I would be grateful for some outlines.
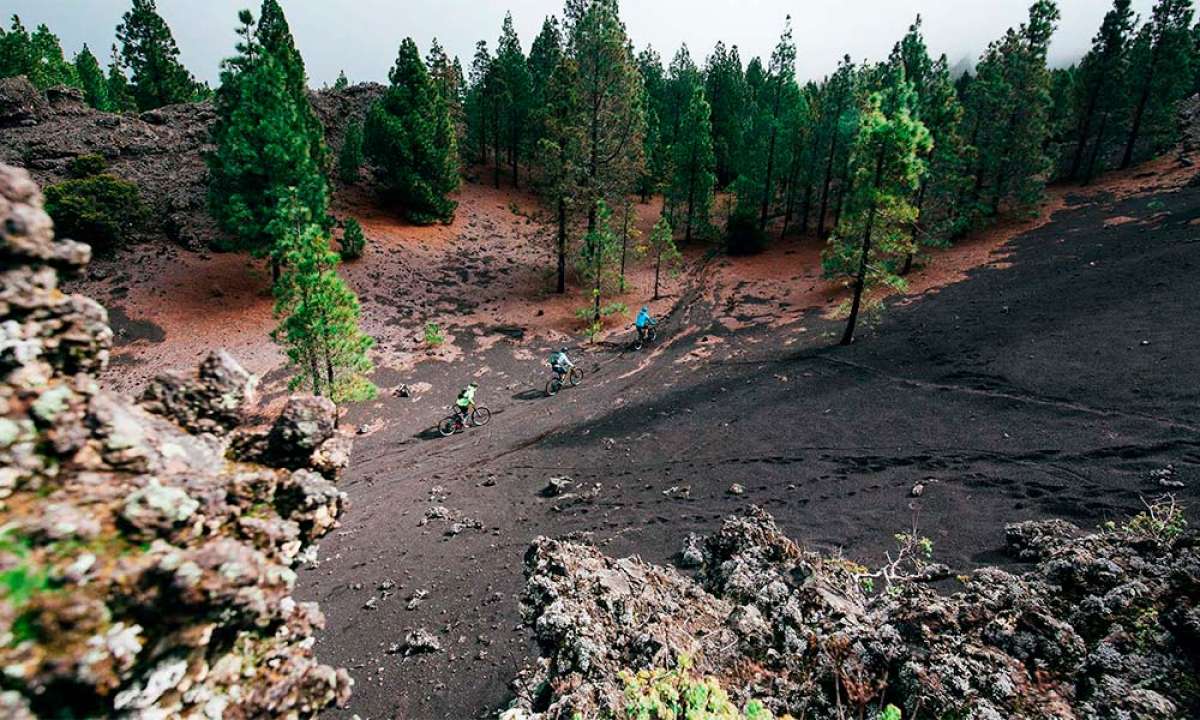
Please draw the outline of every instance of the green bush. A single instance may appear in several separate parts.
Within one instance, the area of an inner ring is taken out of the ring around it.
[[[112,251],[121,245],[144,219],[145,211],[136,185],[108,174],[101,174],[90,177],[71,179],[45,188],[46,209],[54,221],[57,235],[89,243],[98,254]]]
[[[341,253],[342,258],[347,260],[360,258],[365,247],[366,239],[360,224],[357,220],[350,218],[344,222],[344,230],[341,242]]]
[[[625,686],[621,718],[628,720],[675,720],[682,717],[691,720],[775,720],[775,716],[757,700],[750,700],[742,710],[733,704],[716,679],[700,677],[691,671],[686,658],[682,658],[676,670],[643,670],[636,673],[626,671],[620,674]],[[790,720],[791,716],[785,715],[778,720]]]
[[[431,348],[437,348],[444,343],[445,339],[440,327],[437,323],[429,322],[425,325],[424,334],[424,339],[427,346]]]
[[[94,154],[84,155],[73,158],[69,163],[67,169],[68,174],[71,178],[80,179],[89,178],[104,173],[108,167],[108,163],[102,156]]]
[[[768,242],[767,236],[759,227],[759,220],[753,211],[739,206],[729,219],[726,229],[726,246],[728,254],[740,256],[751,255],[760,253],[766,249]]]

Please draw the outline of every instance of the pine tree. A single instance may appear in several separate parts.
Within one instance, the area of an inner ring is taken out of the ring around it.
[[[582,111],[577,92],[579,86],[577,66],[571,57],[563,56],[546,84],[544,100],[544,134],[539,143],[538,154],[541,159],[541,178],[539,190],[550,206],[554,208],[556,223],[554,240],[556,259],[556,293],[563,294],[566,290],[566,273],[569,242],[568,218],[574,204],[578,201],[577,190],[585,175],[586,161],[584,150]]]
[[[179,51],[167,24],[157,12],[155,0],[132,0],[132,8],[124,14],[122,22],[117,28],[117,37],[122,46],[123,65],[132,73],[131,92],[139,110],[143,111],[171,104],[193,101],[197,96],[201,88],[178,60]]]
[[[839,160],[842,156],[849,157],[847,136],[855,131],[857,123],[853,112],[855,108],[854,87],[855,67],[847,54],[841,61],[836,72],[825,82],[821,95],[822,117],[820,140],[828,150],[823,153],[824,161],[820,206],[817,217],[818,236],[825,237],[831,187],[835,178],[835,172],[843,166]]]
[[[1130,0],[1114,0],[1113,7],[1106,15],[1088,53],[1081,62],[1078,73],[1078,109],[1074,142],[1075,147],[1067,177],[1072,180],[1080,179],[1082,171],[1086,182],[1095,174],[1096,163],[1112,124],[1113,115],[1119,112],[1127,87],[1129,52],[1133,34],[1134,18]],[[1093,160],[1088,159],[1087,152],[1090,143],[1094,145]],[[1084,161],[1089,160],[1085,172]]]
[[[1194,12],[1192,0],[1157,0],[1152,11],[1151,19],[1140,31],[1134,45],[1131,60],[1131,72],[1134,79],[1135,97],[1121,167],[1126,168],[1132,164],[1139,142],[1148,136],[1155,150],[1167,145],[1173,138],[1175,105],[1191,87],[1193,76],[1193,51],[1191,27]]]
[[[469,76],[469,86],[464,105],[467,129],[467,139],[471,149],[471,153],[479,165],[486,164],[490,137],[495,124],[492,120],[497,108],[495,96],[496,87],[493,70],[493,60],[486,41],[477,41],[476,49]]]
[[[969,194],[976,215],[993,216],[1000,214],[1006,202],[1015,209],[1027,209],[1040,199],[1051,162],[1046,152],[1051,106],[1051,77],[1046,65],[1046,52],[1059,13],[1052,0],[1038,0],[1030,9],[1029,20],[1018,29],[1010,29],[1003,38],[991,44],[981,60],[967,96],[968,121],[971,126],[971,145],[976,148],[973,186]]]
[[[117,46],[113,45],[111,49],[111,56],[106,83],[107,96],[111,111],[120,113],[133,112],[137,109],[136,102],[133,97]]]
[[[448,107],[456,138],[459,133],[459,128],[463,121],[463,92],[461,70],[457,64],[457,60],[452,62],[436,38],[432,42],[431,48],[426,58],[426,63],[432,80],[443,103]]]
[[[41,90],[60,85],[82,87],[74,65],[65,59],[59,39],[43,24],[38,26],[32,34],[25,29],[18,16],[13,15],[10,30],[6,32],[0,31],[0,77],[24,75],[37,88]]]
[[[348,88],[350,84],[348,77],[346,75],[344,70],[340,70],[338,75],[332,87],[333,90],[338,91],[344,90]]]
[[[578,192],[587,208],[587,244],[604,235],[597,232],[597,215],[602,202],[606,197],[622,196],[631,190],[644,165],[643,148],[644,119],[641,77],[634,60],[627,35],[613,0],[589,0],[568,6],[568,54],[576,68],[574,75],[577,85],[573,94],[582,111],[575,114],[583,144],[585,178]],[[597,298],[594,322],[599,322],[601,307]],[[600,249],[587,249],[593,255],[600,253]]]
[[[323,173],[311,154],[312,146],[305,119],[306,108],[298,104],[286,71],[279,59],[260,44],[253,17],[247,10],[240,13],[238,54],[222,63],[221,84],[215,99],[216,120],[210,130],[215,149],[208,157],[210,207],[217,222],[234,239],[233,248],[248,250],[256,257],[271,256],[273,273],[277,279],[282,255],[276,246],[280,232],[274,228],[282,201],[294,193],[310,218],[322,225],[326,224],[327,191]]]
[[[507,148],[507,157],[514,187],[519,187],[519,166],[525,147],[528,119],[530,115],[533,89],[531,75],[514,26],[512,16],[509,12],[505,17],[495,59],[495,72],[501,98],[499,102],[503,113],[501,123]]]
[[[682,223],[685,227],[685,242],[691,242],[697,230],[706,235],[713,200],[714,174],[715,160],[712,147],[711,126],[711,109],[704,95],[703,86],[698,83],[692,87],[692,95],[683,114],[679,133],[672,149],[674,170],[669,194],[671,206],[675,215],[682,213]]]
[[[815,136],[817,87],[811,83],[800,90],[789,94],[781,122],[781,135],[785,142],[783,154],[787,161],[787,172],[785,178],[784,222],[781,231],[781,236],[786,235],[791,227],[797,210],[796,206],[798,202],[802,204],[802,215],[801,232],[807,232],[808,221],[814,187],[816,151]]]
[[[660,217],[656,223],[646,243],[638,248],[642,253],[653,258],[655,267],[653,299],[657,300],[660,296],[660,280],[661,272],[664,266],[671,268],[679,262],[682,256],[675,244],[673,236],[674,232],[666,217]]]
[[[661,97],[651,94],[660,100],[659,106],[655,108],[659,117],[662,142],[669,148],[673,147],[684,130],[683,126],[684,116],[691,101],[695,89],[703,85],[703,78],[685,43],[675,54],[667,70],[667,75],[661,90]]]
[[[75,56],[74,63],[77,77],[84,92],[85,101],[93,108],[104,111],[112,110],[109,100],[107,82],[104,74],[96,58],[85,43],[79,53]]]
[[[919,156],[931,148],[931,139],[923,124],[912,115],[917,99],[901,68],[892,68],[884,89],[871,95],[861,115],[852,153],[851,168],[853,188],[843,220],[830,240],[823,259],[826,276],[847,277],[853,281],[853,299],[841,345],[852,343],[864,296],[878,286],[904,287],[904,281],[897,273],[899,261],[912,251],[911,225],[917,214],[911,202],[925,168]]]
[[[343,183],[352,184],[357,183],[363,160],[363,145],[364,141],[362,123],[358,121],[351,121],[346,130],[339,156],[339,176]]]
[[[389,75],[391,85],[383,96],[369,110],[364,128],[364,149],[374,165],[388,198],[402,207],[407,218],[416,224],[449,223],[453,218],[457,203],[446,196],[459,187],[456,141],[448,109],[433,85],[416,45],[409,37],[401,43],[396,63]]]
[[[79,78],[74,65],[66,60],[58,37],[52,33],[45,24],[40,24],[31,36],[31,53],[34,61],[30,79],[39,90],[61,85],[75,87],[81,87]]]
[[[716,174],[718,186],[723,188],[733,181],[741,169],[737,163],[742,156],[744,138],[746,131],[746,111],[748,91],[740,57],[736,46],[727,51],[723,43],[719,42],[707,61],[705,77],[706,96],[712,106],[712,128],[714,153],[716,160]]]
[[[603,317],[617,308],[604,306],[603,298],[609,288],[619,287],[618,265],[621,253],[621,243],[611,226],[612,212],[604,200],[599,200],[595,206],[595,224],[585,237],[579,258],[579,273],[587,285],[593,306],[591,309],[592,333],[598,330]]]
[[[552,76],[562,57],[563,51],[563,39],[561,29],[557,19],[549,15],[544,21],[541,31],[534,40],[528,58],[528,65],[531,83],[531,110],[529,138],[529,145],[536,151],[541,141],[546,135],[546,108],[548,88]]]
[[[302,57],[297,49],[284,13],[277,0],[263,0],[256,32],[257,40],[263,51],[274,56],[281,66],[287,78],[287,87],[302,117],[303,129],[309,144],[309,155],[323,172],[327,169],[329,160],[324,138],[324,128],[317,117],[309,101],[307,75]],[[320,214],[313,217],[320,219]]]
[[[913,225],[915,251],[907,256],[900,274],[905,276],[911,267],[916,249],[923,247],[944,247],[963,226],[954,206],[966,185],[964,162],[969,152],[960,133],[963,109],[952,81],[947,57],[943,54],[935,61],[930,58],[921,30],[922,21],[919,15],[893,53],[890,63],[902,66],[906,80],[912,84],[917,100],[914,115],[920,119],[930,133],[932,148],[922,156],[928,168],[918,187],[914,201],[917,215]]]
[[[275,313],[280,322],[272,334],[273,339],[284,347],[290,365],[296,373],[290,384],[291,389],[307,388],[336,402],[363,400],[373,398],[378,390],[363,376],[374,369],[367,353],[375,342],[360,329],[360,308],[357,298],[337,273],[338,255],[330,249],[328,237],[319,225],[308,222],[308,215],[303,203],[297,200],[284,200],[280,226],[286,225],[289,231],[281,233],[279,240],[280,251],[286,271],[275,286]]]
[[[663,133],[662,119],[667,113],[667,82],[660,55],[651,47],[647,47],[637,56],[637,63],[642,80],[643,90],[642,104],[645,109],[645,129],[643,140],[644,169],[637,182],[637,191],[645,203],[649,196],[660,192],[669,179],[672,150],[669,137]]]
[[[9,30],[0,34],[0,77],[13,77],[21,75],[30,76],[34,65],[31,37],[21,22],[18,16],[14,14],[11,18],[11,25]]]
[[[341,257],[346,260],[355,259],[361,257],[365,247],[366,239],[360,223],[355,218],[350,218],[345,221],[344,226],[343,235],[341,241]]]

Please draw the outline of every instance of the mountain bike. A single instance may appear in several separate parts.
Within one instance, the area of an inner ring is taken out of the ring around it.
[[[572,367],[569,372],[564,375],[555,374],[555,377],[548,381],[546,385],[546,392],[547,396],[554,396],[565,386],[576,387],[582,381],[584,374],[582,370],[577,367]]]
[[[457,432],[462,432],[468,427],[482,427],[490,422],[491,414],[489,409],[481,406],[473,407],[465,424],[461,418],[451,406],[452,414],[441,421],[438,426],[439,433],[444,437],[448,437]]]
[[[638,332],[635,325],[635,337],[630,347],[635,351],[640,351],[648,343],[656,341],[656,329],[654,325],[648,325],[643,332]]]

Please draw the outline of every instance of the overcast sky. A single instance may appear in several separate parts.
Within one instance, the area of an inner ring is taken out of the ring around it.
[[[946,53],[952,64],[977,56],[989,41],[1025,18],[1030,0],[624,0],[621,10],[636,48],[652,44],[667,60],[684,41],[700,63],[718,39],[740,46],[743,59],[771,53],[787,13],[793,15],[798,52],[798,72],[802,80],[818,78],[830,72],[844,53],[856,59],[881,60],[919,12],[923,16],[926,38],[933,54]],[[511,10],[526,50],[547,14],[560,12],[562,0],[281,0],[314,86],[330,83],[343,68],[352,81],[385,80],[401,39],[411,35],[425,51],[434,37],[469,67],[475,42],[483,37],[493,49],[505,11]],[[258,6],[253,0],[158,0],[159,10],[171,26],[186,66],[200,78],[215,84],[220,60],[232,53],[237,9]],[[61,39],[69,56],[87,42],[105,64],[116,26],[129,0],[5,0],[5,12],[16,12],[28,29],[45,22]],[[1086,50],[1111,0],[1059,0],[1062,19],[1051,49],[1052,64],[1073,62]],[[1133,0],[1134,10],[1146,17],[1154,0]]]

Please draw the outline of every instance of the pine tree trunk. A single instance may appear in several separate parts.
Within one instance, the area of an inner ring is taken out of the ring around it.
[[[1091,128],[1092,119],[1099,96],[1099,83],[1097,82],[1090,90],[1086,110],[1082,115],[1079,123],[1077,143],[1070,170],[1069,179],[1074,180],[1078,179]]]
[[[838,124],[843,108],[842,103],[839,102],[838,109],[833,121],[829,154],[827,159],[817,228],[818,236],[823,237],[827,234],[825,224],[828,207],[829,192],[832,180],[833,165],[837,150],[838,140]]]
[[[566,290],[566,261],[567,217],[565,197],[560,197],[558,203],[558,232],[557,285],[556,292],[563,295]]]
[[[686,218],[686,224],[685,243],[690,244],[692,241],[695,192],[695,167],[696,163],[695,152],[695,148],[693,148],[692,159],[692,170],[689,174],[688,191]]]
[[[801,226],[801,235],[806,234],[809,223],[811,204],[811,198],[813,190],[812,182],[808,182],[805,187],[805,195],[802,203]]]
[[[1089,185],[1094,177],[1099,155],[1102,150],[1107,126],[1110,115],[1108,112],[1104,112],[1101,117],[1101,121],[1083,180],[1083,185]]]
[[[272,286],[278,284],[281,274],[281,264],[278,258],[273,255],[270,260],[270,264],[272,277]]]
[[[774,152],[777,139],[777,129],[776,125],[779,109],[781,90],[777,88],[774,101],[772,115],[772,125],[770,134],[765,182],[763,193],[760,217],[760,230],[765,231],[767,225],[772,189],[774,166]]]
[[[872,203],[865,226],[860,264],[855,281],[853,301],[845,332],[840,342],[841,345],[848,345],[852,343],[859,313],[861,306],[861,300],[865,287],[866,277],[872,240],[873,227],[876,211],[876,202],[872,197]],[[882,177],[884,156],[882,148],[878,153],[874,189],[878,190]]]
[[[853,177],[850,176],[850,162],[851,158],[848,153],[845,166],[842,172],[843,181],[839,185],[832,229],[835,231],[839,227],[843,212],[846,196],[850,194],[853,190]]]
[[[519,189],[519,160],[518,155],[519,143],[519,130],[514,122],[514,127],[512,131],[510,155],[512,178],[514,188]]]
[[[621,268],[620,272],[622,287],[624,285],[627,255],[627,244],[629,236],[629,215],[630,203],[626,198],[623,213],[622,240],[622,245]]]
[[[660,249],[656,257],[653,300],[659,300],[659,291],[660,285],[659,283],[660,277],[661,259],[662,253]]]
[[[1156,44],[1152,52],[1151,60],[1140,96],[1134,112],[1132,124],[1120,167],[1122,169],[1128,168],[1132,163],[1133,156],[1139,136],[1145,110],[1148,103],[1156,72],[1160,49],[1160,45]]]

